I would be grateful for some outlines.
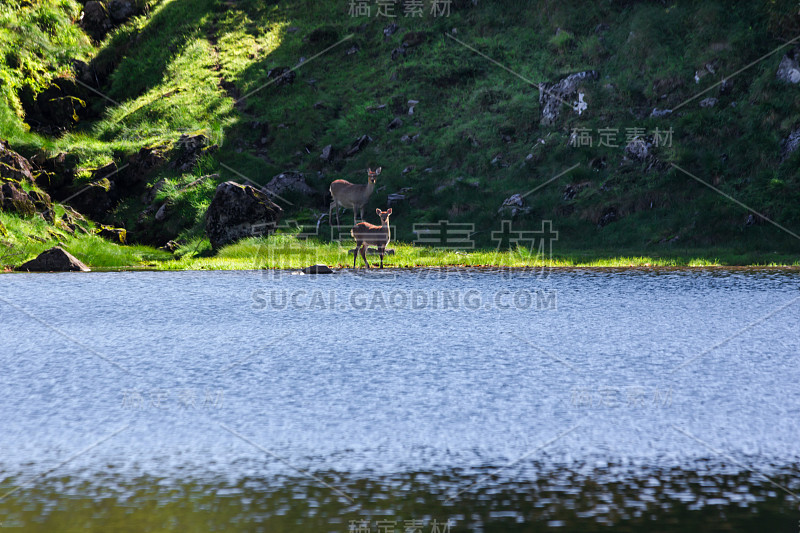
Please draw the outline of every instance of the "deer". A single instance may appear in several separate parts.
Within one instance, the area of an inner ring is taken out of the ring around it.
[[[378,208],[375,213],[380,217],[381,222],[380,226],[371,224],[366,222],[361,222],[355,225],[351,231],[351,236],[356,240],[356,247],[354,251],[354,270],[356,267],[356,263],[359,251],[368,269],[371,268],[366,257],[366,253],[370,244],[377,246],[380,257],[380,268],[383,269],[383,261],[386,247],[389,242],[391,237],[390,233],[389,218],[392,212],[391,207],[386,211],[382,211]]]
[[[353,209],[354,221],[356,225],[356,210],[360,210],[361,220],[364,220],[364,209],[370,196],[374,190],[377,176],[381,173],[382,167],[379,167],[374,171],[368,167],[368,182],[365,184],[354,184],[342,179],[339,179],[332,182],[329,189],[332,197],[332,202],[329,208],[329,221],[332,221],[331,214],[333,208],[336,207],[337,221],[337,225],[339,225],[339,207]]]

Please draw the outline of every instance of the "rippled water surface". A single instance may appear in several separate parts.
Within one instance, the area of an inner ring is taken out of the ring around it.
[[[800,274],[791,271],[745,270],[570,270],[549,272],[412,271],[309,276],[256,272],[104,273],[0,276],[0,525],[11,530],[54,531],[68,524],[87,530],[184,530],[345,531],[364,524],[378,532],[381,520],[428,533],[449,520],[451,531],[616,530],[797,530],[800,477]]]

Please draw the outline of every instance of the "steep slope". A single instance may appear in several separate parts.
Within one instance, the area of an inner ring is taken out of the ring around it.
[[[196,253],[207,249],[202,219],[217,183],[231,179],[265,184],[281,172],[300,171],[313,193],[287,193],[286,217],[315,225],[321,213],[327,213],[326,186],[337,177],[365,183],[367,166],[384,168],[370,208],[387,206],[391,194],[399,239],[413,241],[413,224],[444,220],[475,225],[475,244],[490,247],[503,219],[513,218],[514,228],[539,230],[542,220],[552,220],[562,250],[637,250],[653,253],[680,247],[798,252],[799,240],[765,219],[800,234],[800,154],[791,151],[800,123],[800,84],[778,79],[779,65],[790,66],[800,30],[800,19],[795,2],[600,2],[581,6],[537,0],[512,2],[453,1],[448,16],[432,14],[429,1],[420,16],[404,16],[412,1],[395,4],[395,18],[377,14],[377,3],[364,2],[371,12],[352,17],[350,2],[166,0],[150,4],[96,43],[75,26],[81,6],[72,1],[36,3],[3,11],[4,39],[24,20],[38,31],[17,36],[20,50],[43,38],[60,53],[39,55],[44,67],[29,69],[19,58],[2,63],[4,105],[0,135],[24,155],[68,153],[75,159],[75,188],[103,176],[96,168],[115,172],[143,149],[163,154],[163,161],[142,177],[142,188],[118,197],[96,221],[126,227],[131,240],[159,246],[174,238]],[[50,80],[72,75],[86,82],[88,112],[75,124],[26,132],[23,121],[32,121],[24,102],[47,90]],[[201,134],[204,149],[191,165],[173,164],[186,141]],[[504,200],[536,190],[501,211]],[[575,83],[560,81],[575,73],[588,73]],[[58,14],[37,23],[41,10]],[[580,114],[569,107],[580,102]]]

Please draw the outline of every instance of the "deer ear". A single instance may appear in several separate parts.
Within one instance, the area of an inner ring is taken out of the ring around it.
[[[387,210],[387,214],[390,215],[392,214],[392,208],[390,208]]]
[[[368,173],[372,173],[372,170],[369,166],[368,169]]]
[[[381,173],[382,167],[378,167],[375,172],[376,175],[379,175]]]
[[[380,215],[381,213],[381,212],[380,208],[376,208],[376,214]]]

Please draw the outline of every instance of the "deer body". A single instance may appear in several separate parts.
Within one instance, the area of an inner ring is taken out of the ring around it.
[[[391,237],[390,233],[389,218],[392,212],[391,208],[386,211],[382,211],[378,209],[375,210],[381,220],[381,225],[379,226],[364,222],[356,224],[351,231],[351,236],[356,240],[356,246],[354,256],[354,269],[356,265],[357,258],[360,253],[365,263],[367,268],[370,268],[366,255],[369,245],[373,245],[377,246],[380,256],[380,268],[383,269],[383,259],[386,247],[389,242]]]
[[[332,197],[332,202],[329,208],[329,221],[331,221],[331,214],[334,207],[336,207],[337,221],[337,225],[339,225],[339,215],[338,211],[339,207],[353,210],[354,220],[354,225],[356,222],[356,211],[359,209],[362,221],[364,217],[364,209],[375,187],[376,178],[381,172],[381,166],[374,171],[368,168],[368,182],[365,184],[353,184],[348,181],[340,179],[332,182],[329,189]]]

